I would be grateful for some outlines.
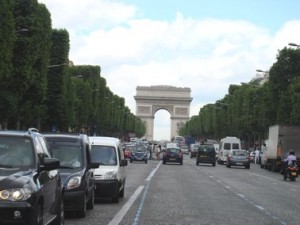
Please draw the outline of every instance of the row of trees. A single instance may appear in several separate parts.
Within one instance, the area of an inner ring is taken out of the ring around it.
[[[132,133],[142,137],[145,132],[145,124],[131,112],[125,104],[125,100],[112,92],[106,84],[106,80],[101,75],[101,70],[100,66],[83,65],[75,66],[69,61],[69,52],[70,48],[68,31],[64,29],[52,29],[51,16],[45,5],[39,3],[35,0],[1,0],[0,5],[0,79],[1,86],[0,93],[0,129],[26,129],[30,127],[36,127],[43,131],[80,132],[86,132],[90,134],[122,136]]]
[[[251,146],[262,140],[267,139],[269,126],[276,124],[287,125],[300,125],[300,49],[286,48],[279,51],[277,57],[277,61],[271,66],[270,70],[265,72],[268,78],[266,81],[259,79],[254,79],[247,83],[243,83],[240,85],[230,85],[227,94],[221,99],[212,104],[205,105],[200,109],[199,114],[191,118],[180,131],[180,135],[185,136],[191,136],[204,139],[210,138],[213,139],[219,139],[226,136],[235,136],[239,137]]]

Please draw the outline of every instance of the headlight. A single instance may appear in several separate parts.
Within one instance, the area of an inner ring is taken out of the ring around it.
[[[106,173],[104,177],[104,179],[108,179],[106,180],[112,179],[116,179],[117,177],[117,173],[115,171],[111,171],[111,172]]]
[[[0,199],[4,200],[15,201],[21,201],[26,200],[31,197],[32,192],[27,188],[16,188],[18,189],[14,189],[4,190],[0,191]]]
[[[81,177],[79,176],[75,176],[77,177],[72,177],[68,182],[66,189],[71,189],[79,187],[81,183]]]

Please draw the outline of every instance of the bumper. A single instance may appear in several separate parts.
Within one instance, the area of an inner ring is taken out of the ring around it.
[[[17,225],[23,225],[34,224],[34,210],[32,206],[27,202],[0,202],[0,224],[12,225],[16,224]]]
[[[232,166],[250,166],[250,162],[248,161],[244,162],[246,161],[229,161],[228,164]]]
[[[118,187],[119,189],[119,184],[118,180],[95,180],[95,196],[96,198],[103,197],[115,197],[117,192],[119,192]]]
[[[164,159],[163,157],[163,161],[168,162],[176,162],[181,163],[182,162],[182,158],[169,158],[165,157]]]
[[[85,192],[82,190],[78,191],[66,191],[64,194],[64,206],[66,211],[73,211],[80,210],[84,207],[85,201]]]

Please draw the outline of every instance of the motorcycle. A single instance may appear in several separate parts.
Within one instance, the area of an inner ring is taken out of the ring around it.
[[[298,167],[295,160],[294,162],[293,160],[292,164],[286,165],[286,170],[284,174],[283,173],[284,179],[285,180],[287,180],[288,179],[292,181],[296,181],[295,180],[298,176]]]

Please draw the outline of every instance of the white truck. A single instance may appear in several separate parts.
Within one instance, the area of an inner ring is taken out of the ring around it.
[[[263,150],[260,167],[263,168],[274,171],[280,171],[282,164],[282,160],[286,158],[292,148],[293,149],[297,158],[298,164],[300,157],[300,126],[290,126],[278,125],[274,125],[269,127],[269,136],[266,148]]]

